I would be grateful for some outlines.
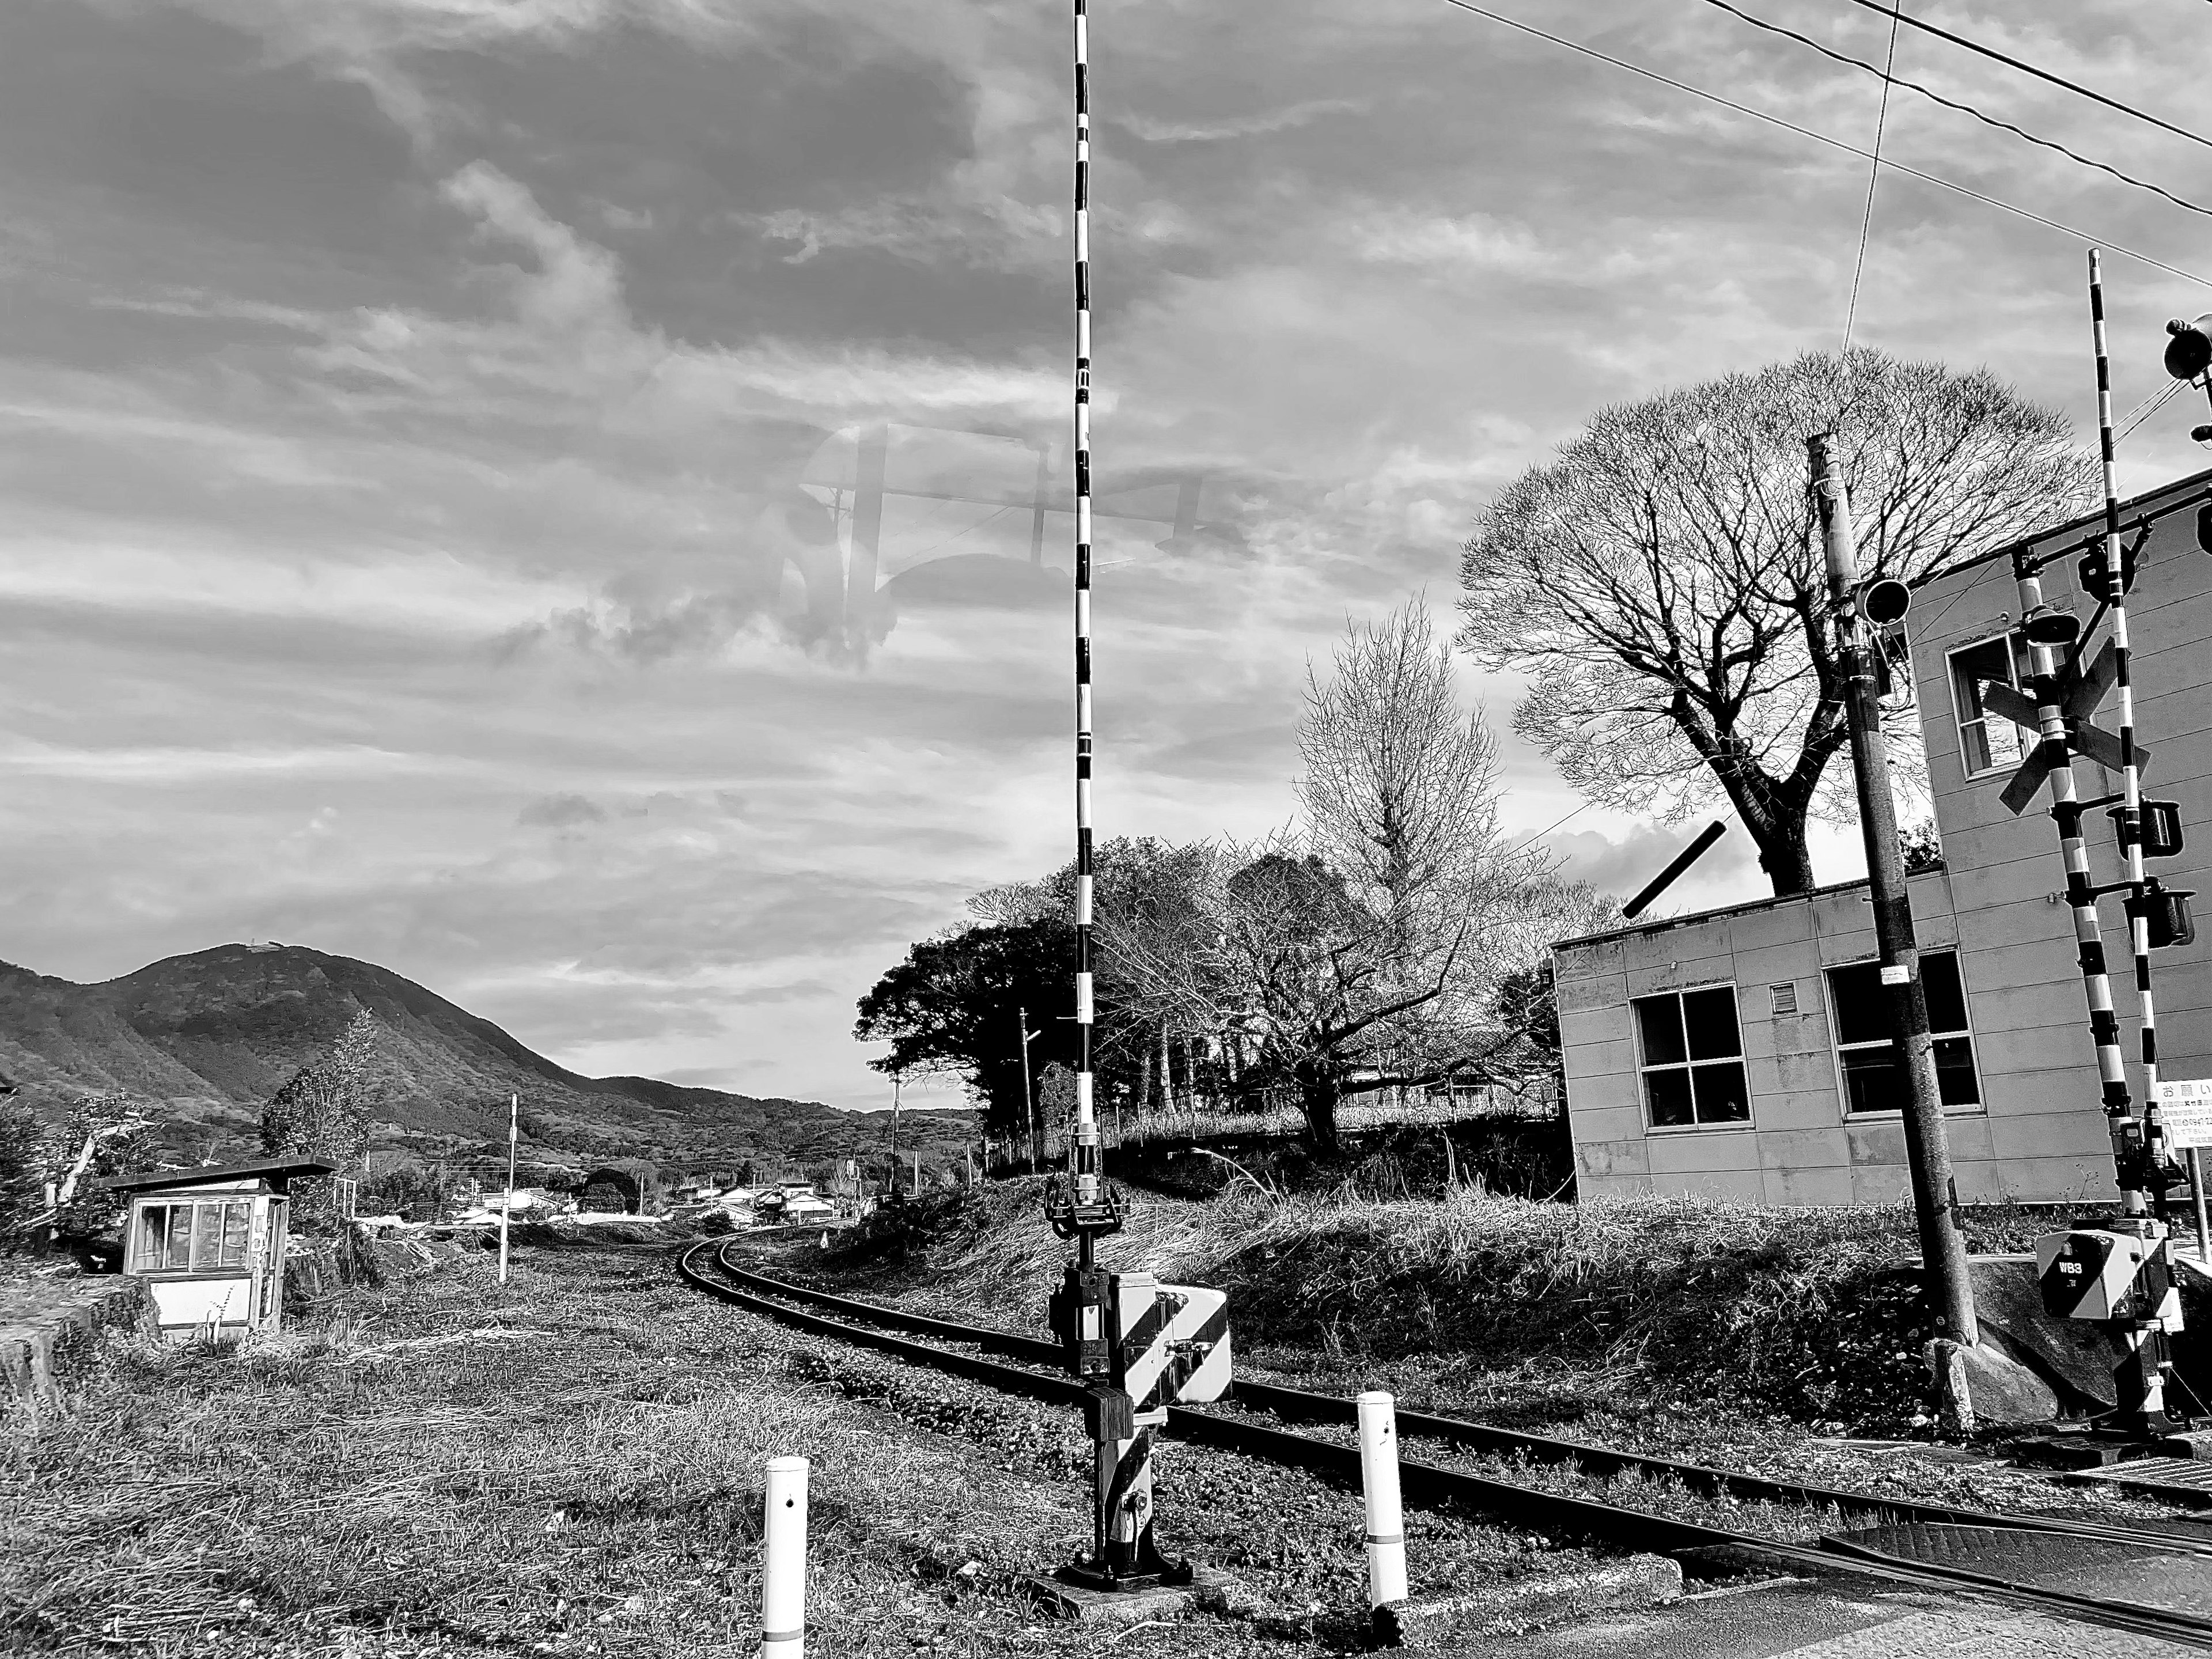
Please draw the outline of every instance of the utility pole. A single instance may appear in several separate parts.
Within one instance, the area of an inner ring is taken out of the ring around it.
[[[1965,1239],[1956,1223],[1956,1199],[1926,1003],[1882,732],[1872,641],[1860,607],[1858,562],[1845,485],[1826,433],[1808,438],[1813,485],[1822,531],[1860,816],[1869,869],[1881,983],[1888,997],[1893,1037],[1906,1088],[1903,1109],[1908,1166],[1916,1208],[1929,1301],[1942,1334],[1964,1346],[1976,1344],[1978,1330]]]
[[[519,1094],[510,1094],[509,1151],[507,1186],[501,1210],[498,1273],[498,1282],[503,1285],[507,1282],[509,1231],[515,1183],[516,1146],[519,1130]]]
[[[898,1141],[902,1083],[902,1073],[894,1073],[894,1103],[890,1130],[890,1164],[887,1184],[890,1195],[896,1196],[898,1187],[899,1146]]]
[[[1032,1175],[1040,1171],[1043,1156],[1043,1141],[1041,1124],[1033,1097],[1028,1046],[1036,1034],[1027,1029],[1025,1009],[1018,1004],[1017,1010],[1025,1119],[1029,1126],[1030,1141]]]

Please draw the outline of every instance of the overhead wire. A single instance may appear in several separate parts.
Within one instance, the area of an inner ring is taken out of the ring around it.
[[[1881,71],[1883,83],[1863,217],[1842,338],[1842,351],[1847,364],[1856,313],[1870,236],[1871,222],[1881,172],[1881,159],[1891,90],[1895,82],[1893,72],[1898,34],[1897,20],[1893,15],[1884,69]],[[1715,3],[1725,4],[1725,0],[1715,0]]]
[[[2212,279],[1956,182],[1893,160],[1806,126],[1493,11],[1469,0],[1443,0],[1444,3],[1568,50],[1841,150],[1872,161],[1878,166],[1920,179],[2203,286],[2212,287]],[[1887,16],[1887,8],[1876,7]]]
[[[1854,3],[1887,17],[1895,15],[1900,22],[2073,93],[2212,149],[2212,139],[2002,52],[1913,16],[1881,0],[1850,0]]]
[[[1904,86],[1938,104],[1969,115],[1984,124],[2011,133],[2033,144],[2054,150],[2081,165],[2098,170],[2133,186],[2154,194],[2191,212],[2212,218],[2212,208],[2179,197],[2164,187],[2039,135],[2002,118],[1993,116],[1972,105],[1942,94],[1917,82],[1893,75],[1890,70],[1837,50],[1812,37],[1741,9],[1729,0],[1705,0],[1708,3],[1757,28],[1795,40],[1835,61],[1881,76],[1884,79],[1883,111],[1885,117],[1891,86]],[[1897,24],[1907,21],[1900,11],[1887,11],[1892,21],[1890,55],[1893,64]],[[1880,151],[1881,129],[1878,123],[1875,149]]]

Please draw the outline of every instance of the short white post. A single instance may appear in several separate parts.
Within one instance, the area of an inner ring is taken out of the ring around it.
[[[804,1659],[808,1461],[802,1456],[781,1456],[768,1461],[764,1528],[764,1567],[762,1608],[763,1659]]]
[[[1358,1436],[1365,1516],[1365,1540],[1370,1608],[1407,1600],[1407,1588],[1394,1398],[1388,1391],[1366,1391],[1358,1396]]]

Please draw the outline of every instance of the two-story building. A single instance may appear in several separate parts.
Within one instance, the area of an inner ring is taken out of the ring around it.
[[[1559,942],[1553,947],[1579,1190],[1706,1194],[1784,1206],[1909,1200],[1898,1071],[1880,983],[1867,882],[1862,880]],[[1993,678],[2018,684],[2027,661],[2010,551],[1997,548],[1921,586],[1905,623],[1944,861],[1910,881],[1958,1190],[1966,1200],[2093,1201],[2112,1194],[2113,1169],[2048,788],[2017,817],[1998,799],[2034,737],[1984,706],[1979,687]],[[2207,471],[2127,502],[2124,522],[2158,512],[2128,604],[2138,743],[2150,750],[2145,797],[2178,802],[2187,840],[2182,854],[2150,866],[2170,885],[2199,894],[2197,939],[2154,953],[2154,993],[2164,1076],[2212,1076],[2212,560],[2200,546],[2197,502],[2212,491]],[[2130,1063],[2136,1054],[2136,1006],[2120,894],[2100,903],[2112,988]],[[2114,823],[2101,808],[2086,814],[2094,880],[2120,875]],[[2045,599],[2089,619],[2070,552],[2043,571]],[[2100,528],[2102,514],[2044,532],[2038,551],[2072,549]],[[2075,773],[2082,799],[2118,793],[2119,776],[2078,758]],[[2116,724],[2109,697],[2097,723]]]

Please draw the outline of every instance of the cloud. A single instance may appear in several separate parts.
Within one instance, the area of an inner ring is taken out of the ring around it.
[[[526,803],[516,816],[518,823],[526,826],[562,829],[606,821],[607,812],[587,797],[579,793],[566,793],[541,797]]]
[[[581,1068],[743,1078],[755,1089],[878,1105],[851,1004],[912,940],[958,920],[968,892],[1060,863],[1070,848],[1068,128],[1065,17],[1006,0],[200,0],[163,5],[0,6],[0,148],[12,171],[0,330],[0,659],[10,954],[82,978],[258,931],[387,962]],[[1287,817],[1303,663],[1418,587],[1447,606],[1470,513],[1605,404],[1833,341],[1850,286],[1863,164],[1424,0],[1285,1],[1264,19],[1188,0],[1149,0],[1097,20],[1096,326],[1097,815],[1103,833],[1252,836]],[[1997,369],[2087,418],[2075,244],[1905,179],[1881,184],[1856,327],[1875,343]],[[1561,0],[1559,31],[1846,137],[1871,131],[1878,86],[1712,12]],[[1912,103],[1893,103],[1887,151],[2186,265],[2172,211]],[[2103,1],[2036,2],[1976,29],[2156,110],[2187,109],[2211,27]],[[2197,306],[2185,285],[2114,261],[2111,300],[2121,404],[2155,390],[2162,319]],[[1594,815],[1551,838],[1573,872],[1632,892],[1692,830]],[[1959,57],[1919,72],[2081,147],[2111,147],[2108,117]],[[1738,830],[1668,896],[1686,906],[1756,896],[1765,884]],[[1510,750],[1508,820],[1534,831],[1574,807],[1538,756]],[[2134,483],[2195,469],[2185,418],[2160,416],[2122,452]],[[866,434],[890,429],[872,590],[855,496]],[[1846,8],[1822,24],[1842,50],[1880,51],[1881,18]],[[2131,163],[2178,179],[2181,148],[2144,131]],[[1823,876],[1855,868],[1850,836],[1819,832]],[[1501,730],[1514,687],[1468,678]],[[1200,533],[1173,533],[1191,479]]]

